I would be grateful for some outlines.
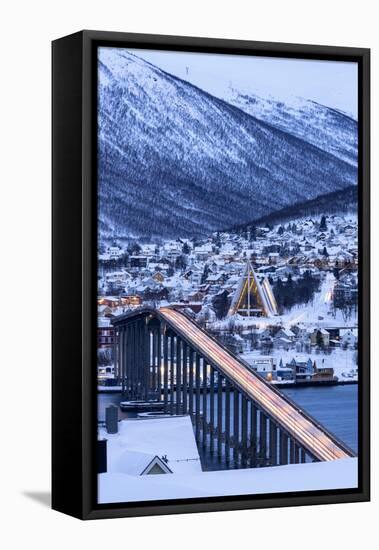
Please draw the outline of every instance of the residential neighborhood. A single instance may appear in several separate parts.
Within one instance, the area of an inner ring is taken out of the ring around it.
[[[287,383],[357,381],[357,332],[358,255],[356,215],[324,215],[259,226],[247,226],[214,233],[207,239],[176,239],[151,243],[117,240],[100,243],[98,287],[98,322],[99,378],[108,384],[112,384],[115,337],[111,321],[115,317],[133,309],[146,306],[161,307],[169,305],[184,311],[235,353],[239,354],[257,372],[275,384]],[[268,358],[270,367],[259,361],[259,357]]]

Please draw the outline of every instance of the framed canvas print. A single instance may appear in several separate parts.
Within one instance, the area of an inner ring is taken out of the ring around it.
[[[85,31],[53,41],[53,508],[83,519],[296,505],[369,500],[369,50],[365,49]]]

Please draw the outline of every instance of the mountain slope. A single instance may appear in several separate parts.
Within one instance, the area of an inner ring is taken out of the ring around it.
[[[304,202],[293,205],[271,213],[253,221],[252,223],[240,225],[226,229],[232,231],[243,229],[254,226],[263,226],[266,224],[273,224],[284,223],[297,218],[326,215],[339,214],[345,214],[349,212],[357,212],[358,204],[358,187],[354,185],[342,190],[332,192]]]
[[[138,238],[192,236],[203,236],[216,229],[248,222],[297,202],[306,201],[324,193],[345,188],[356,183],[356,167],[308,143],[271,126],[185,82],[166,73],[124,50],[101,47],[99,55],[98,167],[100,232],[102,236],[128,236]]]
[[[329,153],[357,167],[358,145],[358,132],[357,121],[342,112],[306,99],[293,97],[284,101],[279,101],[273,98],[261,96],[255,93],[229,88],[224,95],[225,100],[236,106],[251,115],[275,127],[302,139]]]

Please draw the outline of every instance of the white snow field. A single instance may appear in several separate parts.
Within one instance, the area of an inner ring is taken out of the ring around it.
[[[358,467],[356,458],[347,458],[333,461],[251,469],[230,470],[196,473],[189,473],[185,475],[174,474],[142,476],[133,476],[115,472],[106,473],[98,475],[99,503],[108,503],[184,498],[257,494],[352,488],[358,487]]]
[[[130,419],[119,422],[119,433],[112,435],[107,433],[103,428],[99,430],[99,437],[107,439],[108,454],[107,473],[98,475],[98,503],[106,503],[234,495],[238,495],[348,488],[357,487],[357,460],[352,458],[323,462],[262,468],[203,472],[190,418],[184,416],[152,419]],[[173,473],[157,475],[141,475],[144,468],[155,456],[164,457],[167,465]]]

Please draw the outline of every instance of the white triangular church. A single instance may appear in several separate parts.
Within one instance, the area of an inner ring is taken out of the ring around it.
[[[279,314],[276,301],[270,284],[266,276],[260,283],[252,266],[248,259],[244,273],[240,280],[237,288],[234,294],[229,311],[229,315],[238,314],[244,316],[271,316]]]

